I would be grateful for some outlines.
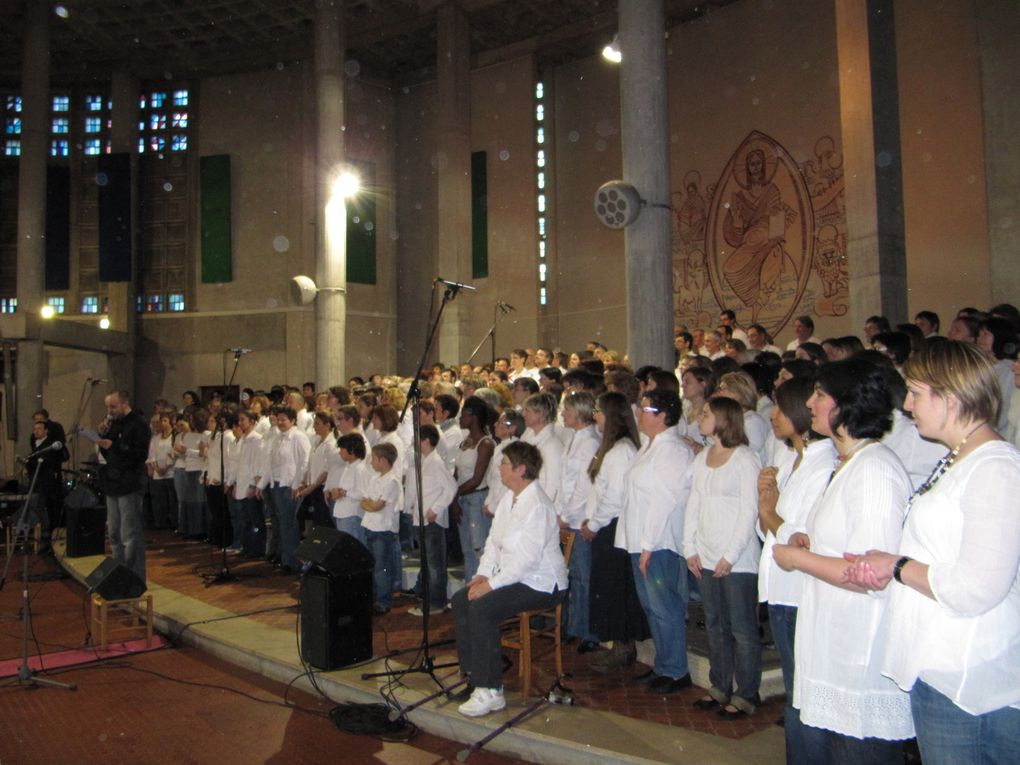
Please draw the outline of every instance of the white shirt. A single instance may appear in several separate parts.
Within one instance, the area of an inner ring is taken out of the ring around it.
[[[732,565],[732,573],[757,573],[759,550],[754,530],[757,518],[757,481],[761,466],[759,457],[747,446],[737,446],[723,466],[709,467],[707,459],[711,449],[704,449],[694,459],[690,493],[685,513],[683,537],[683,555],[689,558],[697,553],[703,568],[713,570],[722,558]]]
[[[748,438],[750,448],[758,457],[760,463],[764,464],[766,455],[766,448],[768,437],[771,432],[771,427],[762,416],[753,411],[746,411],[743,416],[744,420],[745,432]]]
[[[495,517],[482,554],[477,573],[487,578],[492,589],[520,583],[540,592],[551,593],[557,588],[564,590],[568,581],[566,567],[559,542],[559,530],[554,505],[537,480],[532,482],[516,497],[509,491],[505,494],[496,510]]]
[[[238,442],[238,455],[237,468],[233,475],[234,499],[241,500],[246,499],[248,490],[256,486],[256,471],[262,459],[261,455],[263,443],[262,437],[254,428]]]
[[[309,457],[306,485],[314,486],[324,474],[328,476],[330,468],[338,463],[342,465],[344,464],[339,455],[335,437],[331,433],[314,448]]]
[[[164,438],[161,434],[156,434],[151,437],[147,462],[154,467],[152,478],[156,480],[165,480],[172,479],[175,456],[173,450],[173,433]]]
[[[455,472],[456,460],[460,445],[464,438],[466,432],[459,427],[455,418],[451,418],[439,424],[440,440],[437,449],[452,476]]]
[[[802,342],[795,337],[787,346],[786,350],[790,351],[794,351],[798,349]],[[809,339],[805,341],[811,343],[820,344],[821,340],[815,336],[812,335]]]
[[[556,504],[559,517],[572,529],[579,529],[585,517],[585,508],[592,485],[588,472],[592,459],[599,448],[601,439],[595,426],[591,425],[579,430],[573,430],[573,438],[563,454],[560,466],[559,486]]]
[[[204,459],[199,452],[199,446],[204,439],[203,434],[195,432],[190,432],[181,434],[178,442],[182,444],[187,448],[183,458],[183,467],[188,472],[200,472],[204,469],[205,465]]]
[[[1001,406],[995,430],[1001,434],[1006,431],[1008,424],[1008,418],[1014,391],[1016,387],[1015,382],[1015,376],[1012,370],[1013,361],[1009,359],[999,359],[994,362],[993,368],[999,383],[1001,396]]]
[[[637,449],[629,438],[622,438],[615,443],[605,455],[588,497],[585,512],[588,522],[588,529],[594,533],[606,526],[621,514],[626,496],[624,477],[631,465],[637,453]]]
[[[346,495],[336,500],[333,506],[333,514],[335,518],[357,517],[362,518],[365,513],[360,507],[360,502],[363,497],[374,472],[367,460],[356,460],[352,463],[348,463],[346,468],[339,477],[336,488],[340,488],[346,490]]]
[[[792,470],[795,459],[787,460],[779,467],[776,477],[779,494],[776,510],[783,522],[778,531],[784,543],[788,541],[792,531],[805,528],[807,516],[819,498],[832,471],[837,454],[831,439],[824,439],[808,444],[796,470]],[[772,550],[778,539],[771,532],[762,535],[759,524],[755,526],[764,544],[760,558],[758,588],[760,601],[785,606],[799,606],[802,590],[806,575],[798,571],[783,571],[774,560]]]
[[[681,554],[684,514],[690,490],[691,470],[694,457],[693,452],[675,428],[669,428],[641,447],[625,476],[626,498],[616,531],[615,546],[633,553],[665,549]]]
[[[433,451],[422,459],[422,486],[423,516],[432,510],[436,515],[435,523],[443,528],[449,528],[448,509],[457,493],[457,482],[449,473],[438,451]],[[417,474],[413,467],[408,471],[405,495],[406,512],[410,513],[416,527],[419,523],[417,496]]]
[[[397,533],[399,529],[399,514],[401,487],[392,469],[384,474],[374,473],[364,490],[364,497],[371,500],[383,500],[385,504],[382,509],[372,512],[365,512],[362,518],[362,527],[366,530]]]
[[[887,619],[881,641],[885,651],[882,672],[908,691],[919,678],[973,716],[1010,706],[1020,708],[1020,515],[1016,510],[1020,490],[1020,452],[1004,441],[986,442],[948,469],[928,492],[915,498],[909,511],[899,552],[929,566],[928,582],[935,596],[933,600],[898,582],[891,582]]]
[[[310,443],[305,433],[294,425],[285,432],[279,432],[269,445],[268,474],[261,477],[260,487],[264,488],[278,483],[282,486],[288,486],[294,489],[299,488],[304,478],[310,453]]]
[[[226,453],[232,446],[236,439],[232,432],[228,430],[223,433],[209,433],[205,439],[206,445],[205,455],[206,483],[213,485],[221,484],[226,481],[226,467],[225,462],[221,470],[221,448],[220,437],[224,436],[222,448],[222,457],[226,458]]]
[[[909,697],[882,675],[875,644],[888,600],[887,591],[865,594],[839,588],[808,575],[805,580],[798,616],[795,644],[794,706],[800,709],[802,722],[857,738],[872,737],[898,741],[914,736]],[[870,549],[898,550],[904,510],[911,491],[909,477],[899,460],[885,446],[876,443],[860,448],[834,477],[806,520],[811,552],[840,559],[845,551],[864,552]]]
[[[547,424],[537,435],[530,427],[526,429],[523,435],[522,440],[535,446],[539,451],[542,457],[542,465],[538,480],[547,496],[555,502],[558,494],[560,474],[560,465],[564,448],[561,440],[557,437],[551,424]]]
[[[496,445],[486,472],[486,483],[489,490],[486,496],[484,505],[490,514],[493,514],[503,495],[509,491],[501,481],[499,469],[502,459],[503,452],[508,445],[520,439],[511,436]]]

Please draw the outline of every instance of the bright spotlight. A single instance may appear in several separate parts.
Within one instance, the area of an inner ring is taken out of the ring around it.
[[[110,328],[110,321],[108,317],[104,317],[100,319],[99,324],[100,329],[107,330]]]
[[[349,198],[353,196],[359,191],[360,185],[360,180],[356,175],[350,172],[343,172],[335,180],[332,187],[332,193],[334,197]]]
[[[53,306],[48,304],[43,306],[40,310],[40,314],[43,319],[49,319],[53,318],[55,314],[55,310]]]
[[[69,19],[70,14],[67,8],[63,4],[59,4],[54,7],[54,13],[62,19]]]
[[[602,49],[602,56],[607,60],[614,63],[620,63],[622,60],[622,54],[619,46],[618,35],[614,35],[613,40]]]

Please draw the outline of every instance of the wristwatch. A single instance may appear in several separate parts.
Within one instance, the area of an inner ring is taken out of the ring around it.
[[[902,584],[901,572],[904,566],[912,559],[907,556],[903,556],[895,564],[893,572],[893,576],[896,581]]]

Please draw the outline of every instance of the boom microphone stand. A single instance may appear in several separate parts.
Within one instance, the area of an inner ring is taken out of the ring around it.
[[[491,362],[495,365],[496,343],[496,328],[500,320],[516,309],[512,306],[502,301],[497,301],[494,310],[494,320],[491,326],[467,359],[465,363],[470,363],[477,354],[487,339],[491,340]]]
[[[409,390],[406,403],[401,415],[402,422],[410,407],[412,412],[414,467],[416,474],[417,508],[420,557],[420,573],[422,585],[422,639],[420,645],[420,659],[417,666],[413,665],[401,670],[362,674],[362,679],[372,679],[378,677],[402,677],[407,674],[420,673],[429,675],[439,687],[444,687],[435,675],[434,670],[451,666],[455,664],[435,665],[430,652],[429,626],[431,606],[428,556],[426,542],[421,469],[422,462],[420,428],[420,411],[418,404],[420,397],[420,374],[429,356],[446,305],[454,299],[461,288],[475,289],[469,286],[437,279],[435,283],[444,283],[445,289],[441,304],[427,335],[425,347]]]
[[[30,614],[28,547],[29,530],[26,520],[37,480],[43,461],[40,457],[37,461],[30,486],[17,521],[13,538],[15,547],[18,539],[22,538],[23,550],[22,585],[22,605],[21,610],[22,632],[21,642],[22,654],[22,663],[19,667],[17,676],[1,683],[0,688],[27,682],[30,687],[40,686],[76,690],[76,685],[41,677],[28,665],[28,637]],[[3,575],[0,579],[0,590],[5,584],[13,553],[12,547],[5,565]],[[37,452],[32,456],[41,457],[41,452]],[[53,447],[48,447],[45,451],[49,451]]]

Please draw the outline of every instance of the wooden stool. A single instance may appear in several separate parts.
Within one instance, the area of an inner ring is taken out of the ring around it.
[[[38,554],[41,545],[42,531],[41,523],[36,523],[32,528],[31,538],[32,540],[32,550],[34,554]],[[5,527],[5,547],[6,553],[9,557],[14,551],[14,537],[15,525],[9,525]]]
[[[91,630],[94,643],[102,649],[106,648],[112,636],[122,637],[121,643],[130,638],[139,637],[144,633],[147,646],[151,645],[153,634],[153,600],[151,594],[147,593],[135,598],[107,600],[94,593],[91,599]],[[143,603],[146,621],[141,622]]]
[[[563,676],[561,624],[564,604],[562,601],[552,609],[525,611],[503,624],[504,630],[509,629],[501,639],[501,648],[519,651],[518,672],[522,682],[522,697],[526,700],[531,691],[533,658],[532,639],[540,636],[552,640],[557,678]],[[560,530],[560,541],[565,561],[568,566],[575,537],[571,530]],[[535,621],[544,622],[543,626],[531,626],[532,617],[540,617]]]

